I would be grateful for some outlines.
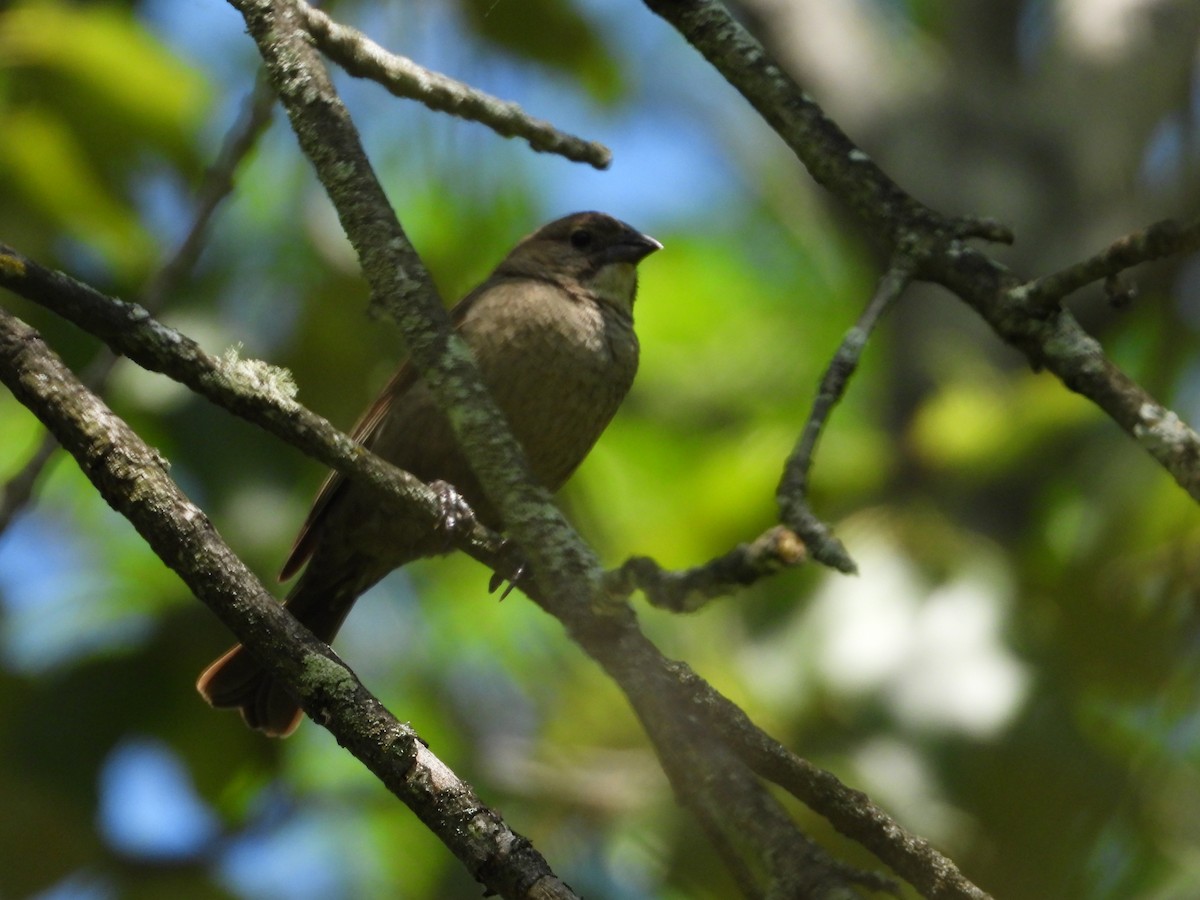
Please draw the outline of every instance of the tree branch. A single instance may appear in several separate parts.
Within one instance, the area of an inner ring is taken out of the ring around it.
[[[1023,352],[1035,367],[1049,369],[1070,389],[1090,399],[1132,436],[1195,499],[1200,500],[1200,437],[1108,359],[1099,344],[1055,301],[1088,282],[1118,273],[1133,264],[1200,247],[1200,221],[1181,227],[1164,222],[1116,243],[1098,256],[1040,281],[1024,282],[999,263],[966,243],[970,237],[1009,243],[1013,236],[1005,227],[991,220],[967,216],[949,220],[910,197],[837,127],[718,0],[645,0],[647,7],[671,23],[739,91],[788,144],[813,177],[857,214],[872,235],[891,250],[899,249],[917,263],[913,276],[946,286],[980,314],[1000,337]]]
[[[351,75],[376,81],[395,96],[417,100],[429,108],[483,124],[502,136],[523,138],[534,151],[557,154],[572,161],[586,163],[601,171],[611,164],[611,152],[603,145],[562,132],[549,123],[529,116],[515,103],[499,99],[386,50],[358,31],[334,21],[325,12],[298,1],[295,7],[304,25],[322,51]]]
[[[498,814],[484,806],[472,789],[431,753],[417,733],[394,718],[325,644],[315,638],[277,602],[222,540],[205,515],[167,475],[167,462],[79,382],[33,330],[0,308],[0,379],[22,403],[31,409],[75,459],[104,499],[132,523],[154,551],[274,674],[291,685],[309,716],[323,724],[439,837],[483,885],[505,897],[575,899],[576,895],[562,883],[528,841],[509,829]]]
[[[1061,306],[1047,313],[1029,299],[1025,286],[1014,274],[973,248],[960,245],[954,253],[949,252],[926,264],[926,277],[949,288],[983,317],[1000,337],[1024,353],[1036,368],[1044,368],[1055,374],[1069,389],[1086,397],[1104,411],[1165,469],[1192,498],[1200,501],[1200,436],[1172,411],[1166,408],[1107,357],[1099,343]]]
[[[793,528],[810,548],[814,558],[847,574],[856,574],[857,568],[839,540],[833,535],[828,526],[813,514],[807,499],[808,479],[818,441],[833,409],[841,399],[857,366],[871,333],[884,313],[910,283],[916,261],[900,254],[881,279],[873,296],[855,325],[846,334],[821,380],[811,412],[796,446],[786,463],[777,493],[783,522]]]
[[[704,564],[680,571],[663,570],[655,560],[645,557],[632,557],[619,567],[606,574],[605,589],[614,595],[626,597],[639,589],[652,605],[675,612],[695,612],[713,598],[725,595],[735,588],[747,586],[787,568],[799,565],[806,561],[808,555],[804,544],[793,531],[784,526],[774,526],[749,543],[740,544],[727,553]]]
[[[1138,264],[1185,253],[1200,250],[1200,216],[1184,225],[1170,219],[1158,222],[1116,240],[1102,251],[1088,259],[1055,273],[1032,280],[1013,291],[1013,300],[1027,305],[1031,314],[1049,314],[1067,296],[1091,283],[1114,276]]]
[[[778,785],[822,815],[841,833],[867,848],[930,900],[986,900],[989,896],[966,878],[950,859],[941,854],[928,842],[904,829],[864,793],[847,786],[831,773],[794,754],[755,725],[744,712],[719,695],[709,697],[702,687],[697,686],[694,694],[696,706],[723,738],[756,773]]]
[[[949,219],[921,204],[903,190],[827,116],[821,107],[774,61],[759,41],[717,0],[644,0],[646,7],[675,27],[741,94],[790,147],[816,181],[846,203],[890,249],[901,242],[910,227],[919,223],[959,238],[976,237],[994,241],[1012,242],[1010,230],[993,220],[968,217]]]

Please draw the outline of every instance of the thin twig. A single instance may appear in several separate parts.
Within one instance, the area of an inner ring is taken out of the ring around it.
[[[838,539],[833,536],[828,526],[812,513],[807,499],[808,479],[818,441],[833,409],[842,398],[872,331],[885,311],[909,284],[913,274],[913,266],[908,257],[898,257],[881,279],[873,296],[856,323],[845,335],[820,383],[812,409],[794,449],[787,461],[777,492],[782,521],[796,532],[808,546],[813,558],[846,573],[856,573],[856,566]]]
[[[192,269],[205,243],[211,221],[222,201],[232,192],[234,172],[255,144],[269,122],[275,96],[266,80],[261,78],[246,103],[242,113],[227,135],[217,159],[207,170],[196,193],[196,201],[188,231],[158,270],[148,281],[139,295],[140,305],[153,312],[157,311]],[[52,434],[46,432],[27,462],[0,490],[0,535],[32,499],[40,477],[58,445]],[[93,392],[102,393],[119,359],[118,355],[104,348],[84,371],[83,381]]]
[[[612,154],[606,146],[561,131],[548,122],[528,116],[516,103],[499,99],[440,73],[425,68],[407,58],[388,51],[355,29],[333,21],[327,14],[299,1],[296,5],[304,26],[322,51],[351,75],[376,81],[395,96],[417,100],[429,108],[483,124],[502,136],[523,138],[536,151],[558,154],[572,161],[583,162],[603,171],[610,165]]]
[[[678,571],[662,569],[655,560],[645,557],[632,557],[618,568],[607,573],[605,587],[615,595],[626,597],[639,588],[652,605],[676,612],[691,612],[699,609],[712,599],[727,594],[736,587],[743,587],[790,567],[803,563],[807,558],[806,547],[794,532],[781,524],[766,531],[752,542],[740,544],[725,554],[701,565]]]
[[[22,468],[9,478],[0,491],[0,536],[4,532],[19,513],[33,499],[35,489],[41,475],[53,457],[58,445],[52,434],[46,431],[40,442]]]
[[[1030,281],[1013,289],[1013,299],[1026,305],[1031,315],[1051,311],[1063,298],[1093,282],[1111,278],[1138,264],[1200,249],[1200,217],[1186,224],[1182,224],[1170,219],[1154,223],[1141,230],[1119,238],[1102,251],[1087,259],[1057,272]]]

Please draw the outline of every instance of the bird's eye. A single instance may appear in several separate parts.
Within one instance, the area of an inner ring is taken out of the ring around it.
[[[569,238],[571,245],[577,249],[584,249],[590,246],[593,241],[593,236],[591,232],[585,228],[578,228],[571,233]]]

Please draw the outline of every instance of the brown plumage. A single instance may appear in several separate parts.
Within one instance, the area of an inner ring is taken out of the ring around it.
[[[454,308],[451,318],[472,351],[485,382],[525,452],[535,477],[555,492],[583,460],[624,399],[637,369],[638,345],[632,318],[637,263],[662,245],[614,218],[586,211],[553,221],[522,240],[484,281]],[[321,640],[331,641],[358,597],[398,565],[445,551],[445,536],[379,505],[370,491],[334,473],[325,481],[280,575],[284,580],[305,569],[284,603]],[[500,530],[504,526],[455,442],[449,423],[410,364],[404,362],[356,426],[352,435],[368,449],[424,480],[452,484],[483,523]],[[196,688],[214,708],[239,708],[248,725],[272,735],[287,735],[297,726],[301,714],[295,699],[239,645],[215,661],[200,677]]]

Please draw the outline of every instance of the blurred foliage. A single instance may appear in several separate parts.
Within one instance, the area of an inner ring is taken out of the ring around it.
[[[556,73],[566,75],[586,90],[594,100],[608,104],[617,101],[624,92],[623,76],[617,61],[605,46],[602,37],[578,8],[566,0],[530,0],[520,3],[504,3],[493,0],[464,0],[460,5],[467,26],[479,37],[499,46],[517,57],[541,64],[549,69],[552,78]]]
[[[12,6],[0,18],[0,129],[6,136],[0,147],[0,180],[5,186],[6,203],[0,209],[4,231],[48,239],[77,241],[114,272],[137,280],[152,261],[154,243],[145,223],[128,201],[148,154],[185,174],[193,168],[198,154],[193,142],[205,112],[208,88],[202,74],[187,67],[125,11],[106,5],[79,6],[35,1]]]
[[[861,564],[856,580],[803,568],[683,618],[643,609],[644,626],[668,654],[685,659],[789,745],[872,795],[998,897],[1179,898],[1200,895],[1200,633],[1196,506],[1113,424],[1046,374],[1033,372],[951,297],[918,289],[888,314],[822,444],[814,472],[815,500]],[[693,565],[772,524],[774,486],[829,356],[873,288],[876,253],[698,56],[644,10],[565,0],[374,5],[344,1],[334,11],[380,41],[614,147],[613,171],[593,173],[339,78],[397,210],[449,301],[465,292],[523,232],[572,208],[603,207],[659,237],[667,248],[644,265],[638,320],[644,355],[639,381],[621,414],[563,495],[568,511],[608,561],[645,553],[669,565]],[[0,540],[0,897],[476,897],[479,891],[451,856],[321,729],[307,724],[288,742],[268,742],[198,702],[189,685],[228,635],[91,490],[70,459],[56,458],[30,507]],[[742,2],[738,11],[899,182],[946,211],[1003,215],[1021,238],[1002,257],[1019,271],[1041,275],[1156,217],[1191,215],[1200,194],[1194,72],[1200,12],[1191,0],[1092,5],[1049,0],[830,4]],[[588,897],[727,898],[734,889],[697,830],[679,810],[624,699],[541,612],[517,595],[497,604],[475,564],[453,557],[407,567],[362,601],[337,646],[366,682]],[[189,226],[190,192],[251,88],[253,55],[240,23],[223,4],[26,2],[0,10],[0,241],[132,299]],[[292,370],[307,405],[348,427],[399,355],[394,329],[364,316],[365,288],[331,211],[280,120],[247,159],[195,272],[173,291],[163,317],[217,354],[232,344]],[[316,464],[160,379],[122,364],[107,400],[171,461],[174,476],[264,579],[277,568],[322,474]],[[1119,363],[1186,418],[1197,419],[1200,267],[1183,259],[1146,268],[1134,307],[1115,311],[1087,291],[1071,303]],[[7,393],[0,393],[0,480],[21,469],[40,437],[35,422]],[[95,341],[8,294],[4,306],[36,324],[73,367],[98,353]],[[799,807],[806,829],[853,863],[875,863]]]

